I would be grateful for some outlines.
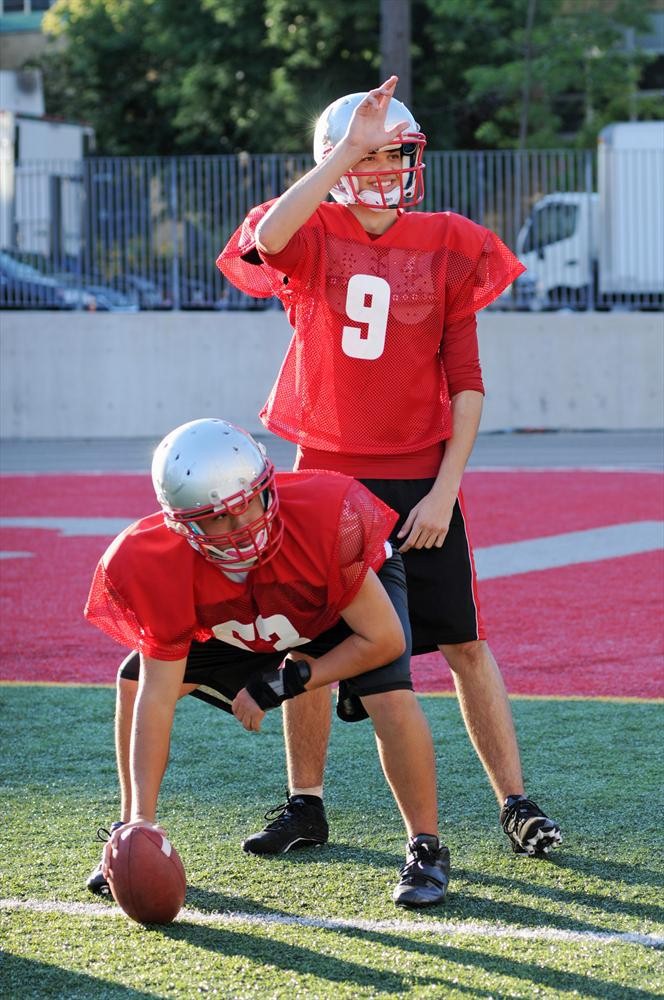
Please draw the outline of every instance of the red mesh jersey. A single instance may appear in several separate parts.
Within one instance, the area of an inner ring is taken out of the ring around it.
[[[213,636],[228,643],[258,652],[285,650],[310,640],[337,622],[345,607],[354,599],[369,569],[379,570],[386,556],[385,542],[398,516],[355,480],[339,474],[308,472],[304,473],[278,473],[276,479],[285,531],[282,547],[270,562],[253,570],[238,584],[200,556],[183,537],[165,527],[162,513],[153,514],[131,525],[110,545],[96,569],[85,610],[86,618],[114,639],[158,660],[175,660],[186,656],[192,639],[203,641]]]
[[[451,412],[447,378],[440,358],[445,326],[467,318],[496,298],[524,268],[494,233],[454,213],[401,213],[393,226],[378,239],[370,238],[348,207],[324,202],[284,249],[259,266],[255,246],[255,227],[272,203],[254,208],[216,261],[228,279],[253,296],[277,294],[285,306],[295,332],[278,377],[260,417],[270,430],[307,448],[355,454],[389,454],[420,450],[451,435]]]

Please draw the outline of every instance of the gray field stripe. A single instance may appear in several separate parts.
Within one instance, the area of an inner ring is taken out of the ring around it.
[[[0,527],[11,528],[32,528],[58,531],[60,535],[67,537],[88,536],[106,536],[115,537],[137,518],[83,517],[50,517],[0,517]]]
[[[664,948],[664,936],[631,932],[571,931],[550,927],[523,928],[489,923],[456,923],[433,920],[374,920],[303,917],[281,914],[259,914],[239,912],[209,913],[183,908],[176,922],[189,922],[206,925],[244,925],[264,926],[268,925],[295,926],[325,930],[353,930],[407,934],[425,933],[443,937],[476,936],[485,937],[570,942],[574,941],[603,944],[635,944],[656,948]],[[107,904],[92,904],[16,899],[0,899],[0,910],[58,913],[65,915],[87,917],[123,917],[122,911],[118,907]]]
[[[664,521],[638,521],[634,522],[509,543],[476,549],[475,556],[478,578],[484,580],[583,563],[588,563],[662,549],[664,545]]]
[[[475,549],[475,556],[478,578],[484,580],[582,563],[594,562],[656,550],[664,548],[664,521],[637,521],[627,523],[503,544]],[[96,517],[85,518],[67,517],[2,517],[0,527],[55,530],[65,537],[94,536],[115,536],[131,522],[125,519]],[[2,558],[11,558],[14,553],[6,552]],[[19,552],[16,557],[25,557],[26,552]]]

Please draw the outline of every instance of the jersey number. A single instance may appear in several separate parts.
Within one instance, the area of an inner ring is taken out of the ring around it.
[[[217,624],[212,629],[215,636],[222,641],[252,651],[252,646],[248,644],[259,639],[272,643],[274,651],[283,651],[310,641],[308,638],[300,636],[294,625],[283,615],[276,614],[264,618],[259,615],[254,623],[243,623],[233,620]]]
[[[342,350],[347,356],[368,360],[374,360],[380,357],[384,349],[391,293],[390,286],[386,280],[377,276],[356,274],[349,279],[346,301],[346,312],[349,319],[362,323],[363,326],[344,326],[342,337]]]

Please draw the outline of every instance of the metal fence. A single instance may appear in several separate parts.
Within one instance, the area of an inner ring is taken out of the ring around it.
[[[6,308],[171,309],[237,309],[275,307],[274,301],[248,299],[222,279],[214,264],[219,250],[253,205],[277,196],[313,164],[309,154],[295,155],[90,158],[79,162],[34,162],[3,169],[0,212],[0,304]],[[427,152],[424,211],[452,210],[494,230],[519,254],[529,271],[492,306],[501,309],[594,308],[661,308],[664,277],[664,150],[613,154],[620,160],[603,160],[594,152],[555,151]],[[597,195],[598,178],[612,198]]]

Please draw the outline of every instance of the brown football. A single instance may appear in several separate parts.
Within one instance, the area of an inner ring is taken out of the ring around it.
[[[132,919],[140,923],[164,924],[173,921],[184,903],[186,888],[186,875],[180,858],[174,847],[161,831],[145,826],[130,826],[120,830],[110,853],[108,880],[113,897],[122,910]]]

